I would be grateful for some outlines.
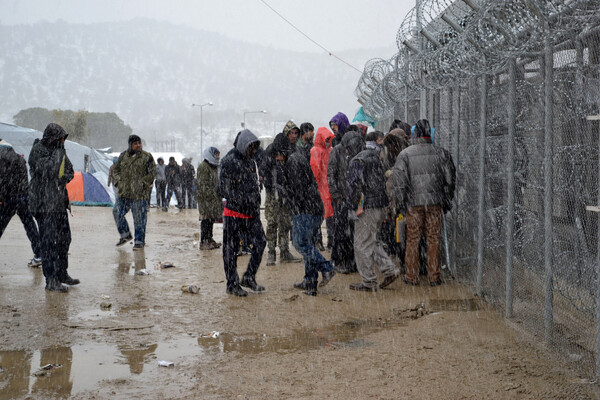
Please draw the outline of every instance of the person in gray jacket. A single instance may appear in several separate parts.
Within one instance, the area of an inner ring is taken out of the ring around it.
[[[393,168],[394,190],[398,206],[403,214],[407,216],[407,240],[405,261],[406,265],[405,284],[418,285],[419,259],[419,251],[418,247],[421,234],[424,230],[427,239],[428,277],[431,286],[436,286],[442,283],[440,277],[440,257],[439,250],[442,222],[442,213],[450,210],[455,188],[455,168],[450,152],[432,143],[431,134],[432,130],[427,119],[419,120],[412,130],[413,139],[411,145],[400,153]]]
[[[340,145],[334,147],[330,154],[329,162],[327,172],[327,178],[333,211],[333,241],[331,259],[335,266],[336,272],[348,274],[357,271],[354,255],[353,245],[354,229],[354,221],[348,220],[348,207],[347,203],[348,189],[348,162],[364,148],[364,142],[359,132],[351,130],[346,132],[341,140]]]

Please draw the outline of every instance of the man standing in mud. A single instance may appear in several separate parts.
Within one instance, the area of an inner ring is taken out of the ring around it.
[[[36,140],[31,150],[28,161],[30,168],[31,181],[29,187],[29,209],[33,214],[38,223],[41,242],[42,269],[46,280],[46,290],[57,292],[67,292],[68,288],[62,284],[73,285],[79,284],[80,280],[70,277],[67,271],[68,265],[68,252],[71,241],[71,234],[67,211],[69,207],[69,201],[66,186],[74,177],[73,167],[65,151],[64,144],[67,134],[63,127],[55,123],[51,123],[45,128],[42,140]]]
[[[455,181],[455,168],[450,152],[432,143],[432,130],[428,121],[424,119],[418,121],[412,129],[414,137],[412,144],[400,153],[393,168],[394,194],[397,199],[396,204],[407,217],[406,270],[404,282],[410,285],[418,285],[419,265],[419,241],[424,231],[427,239],[428,280],[431,286],[441,285],[439,247],[442,224],[442,213],[449,210],[454,195]]]
[[[377,276],[373,267],[378,268],[385,278],[379,287],[384,288],[391,284],[401,273],[384,250],[383,243],[377,238],[384,216],[384,212],[389,203],[385,188],[385,178],[380,153],[384,135],[381,131],[374,131],[366,134],[366,149],[357,154],[350,162],[348,176],[349,184],[348,207],[348,217],[356,222],[353,241],[357,267],[363,282],[350,284],[350,289],[361,291],[377,291]]]
[[[120,241],[115,245],[120,246],[132,239],[128,223],[124,217],[131,208],[133,216],[135,229],[134,250],[142,250],[145,245],[145,239],[148,205],[153,183],[156,176],[156,165],[151,154],[142,150],[141,138],[136,135],[130,135],[128,141],[129,149],[121,153],[115,165],[114,172],[114,185],[119,189],[117,228],[120,235]]]
[[[265,288],[257,283],[255,277],[261,261],[266,244],[266,239],[260,219],[260,205],[261,201],[258,168],[253,158],[261,142],[250,130],[244,129],[238,136],[234,149],[227,154],[221,162],[221,170],[219,178],[219,190],[222,197],[226,199],[223,215],[223,254],[224,268],[227,281],[227,293],[242,297],[248,294],[241,286],[247,287],[255,292],[262,292]],[[237,270],[237,259],[241,236],[244,231],[248,232],[248,237],[251,243],[251,257],[245,272],[240,282]]]

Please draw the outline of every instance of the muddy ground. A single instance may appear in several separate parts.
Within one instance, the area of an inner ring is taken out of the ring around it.
[[[199,251],[197,245],[198,222],[196,210],[162,212],[151,208],[148,223],[147,246],[144,252],[132,252],[132,244],[115,247],[118,238],[110,208],[75,207],[70,220],[73,238],[70,254],[70,274],[83,282],[65,294],[46,293],[42,270],[26,267],[32,253],[20,221],[15,216],[0,241],[0,398],[157,399],[326,399],[435,399],[599,399],[598,385],[574,373],[574,367],[556,358],[537,341],[519,330],[518,322],[504,320],[500,313],[474,297],[473,288],[448,280],[442,287],[409,287],[398,281],[375,294],[349,291],[348,284],[359,280],[358,275],[339,275],[315,297],[308,297],[291,286],[304,275],[302,264],[261,265],[257,279],[268,291],[239,298],[226,295],[221,250]],[[182,293],[181,285],[199,284],[199,294]],[[239,270],[243,272],[249,256],[240,257]],[[220,240],[223,226],[215,224],[215,237]],[[160,367],[158,361],[173,361],[173,367]],[[174,264],[175,268],[158,268],[165,261]],[[101,309],[102,302],[111,304],[110,309]],[[135,275],[144,268],[150,275]],[[50,363],[58,366],[41,369]]]

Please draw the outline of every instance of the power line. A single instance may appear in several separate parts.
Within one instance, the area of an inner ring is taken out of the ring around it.
[[[261,2],[297,31],[317,46],[328,53],[330,57],[331,56],[337,59],[348,66],[362,74],[363,71],[360,70],[341,58],[336,55],[332,52],[317,42],[297,27],[290,21],[281,14],[270,5],[264,0],[260,0]]]

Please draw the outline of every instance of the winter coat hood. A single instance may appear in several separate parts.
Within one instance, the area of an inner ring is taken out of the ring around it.
[[[209,147],[203,151],[203,155],[205,160],[210,164],[214,166],[218,166],[220,162],[220,152],[217,148],[213,147]]]
[[[344,148],[348,151],[348,155],[349,159],[351,159],[364,149],[364,142],[360,133],[355,131],[351,131],[343,136],[341,143]]]
[[[345,132],[346,128],[350,125],[349,121],[347,117],[344,113],[340,112],[337,113],[337,114],[333,116],[329,123],[331,127],[331,123],[335,123],[338,127],[338,131],[342,136]]]
[[[300,130],[295,123],[291,120],[287,122],[283,130],[283,134],[287,137],[287,136],[293,129],[297,129],[298,130],[298,134],[300,137]]]
[[[272,144],[271,149],[269,156],[273,157],[277,154],[281,154],[285,156],[289,156],[292,151],[292,147],[287,136],[285,132],[282,132],[277,135],[274,140]]]
[[[12,148],[12,145],[7,142],[3,139],[0,139],[0,147],[8,148]]]
[[[249,129],[245,129],[240,132],[235,146],[238,151],[244,155],[246,155],[249,146],[254,143],[259,141],[255,134],[253,134]]]
[[[324,127],[319,127],[315,136],[314,144],[316,147],[327,148],[326,143],[326,141],[329,137],[330,141],[334,136],[333,134],[328,128]]]
[[[64,138],[65,140],[68,135],[64,128],[58,124],[54,123],[49,123],[44,131],[42,140],[41,141],[43,145],[49,148],[56,148],[60,144],[60,140]]]

